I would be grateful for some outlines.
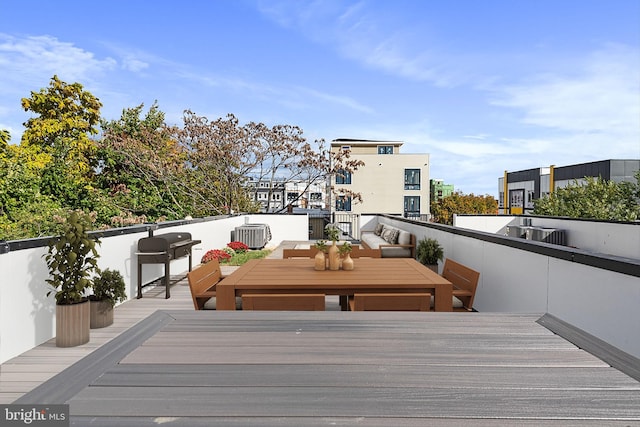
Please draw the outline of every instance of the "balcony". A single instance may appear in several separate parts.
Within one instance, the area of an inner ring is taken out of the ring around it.
[[[640,259],[530,241],[489,232],[433,224],[384,215],[360,216],[360,226],[365,230],[380,221],[409,230],[419,238],[434,237],[443,245],[446,255],[481,272],[475,306],[480,313],[431,313],[430,328],[435,335],[425,335],[424,352],[432,371],[419,385],[430,384],[432,398],[448,388],[457,390],[448,401],[469,397],[478,418],[507,415],[536,419],[534,408],[522,402],[519,408],[484,410],[480,401],[468,394],[494,384],[497,396],[483,403],[491,407],[500,399],[514,399],[514,392],[530,405],[544,394],[545,416],[563,416],[563,405],[573,405],[572,414],[584,407],[586,418],[609,420],[614,413],[622,420],[640,421],[639,405],[640,377],[640,339],[636,338],[640,315],[637,306],[640,296]],[[184,282],[175,283],[170,300],[154,293],[161,288],[148,287],[144,298],[136,300],[136,240],[148,235],[147,225],[108,231],[102,239],[100,267],[122,271],[131,300],[117,306],[115,325],[107,330],[93,330],[90,344],[70,349],[56,349],[50,341],[55,331],[54,298],[46,298],[45,240],[10,242],[0,257],[3,280],[0,286],[0,360],[3,364],[0,399],[6,393],[2,403],[13,402],[16,391],[8,392],[6,386],[19,376],[23,394],[42,382],[59,389],[61,384],[48,381],[53,373],[76,367],[74,361],[94,362],[103,369],[111,369],[90,357],[120,354],[127,341],[154,322],[168,322],[185,329],[184,340],[197,339],[197,330],[187,332],[189,320],[177,312],[168,319],[165,315],[173,309],[185,314],[194,312]],[[302,381],[306,374],[295,370],[299,363],[310,363],[295,355],[299,345],[276,337],[286,337],[286,331],[271,330],[267,325],[294,322],[297,314],[206,313],[209,324],[245,322],[246,330],[237,330],[235,339],[226,343],[239,359],[245,350],[246,360],[261,366],[263,374],[289,359],[288,381]],[[273,235],[271,243],[308,240],[308,215],[249,215],[173,222],[159,225],[158,232],[187,231],[203,243],[194,249],[195,264],[208,249],[221,248],[231,240],[231,231],[245,223],[268,223]],[[393,325],[399,331],[417,320],[410,314],[399,315],[366,313],[358,324],[348,313],[329,312],[309,315],[310,322],[329,328],[320,340],[327,349],[317,348],[317,356],[368,336],[373,340],[364,347],[376,358],[390,357],[385,348],[389,344],[362,333],[365,323],[377,336]],[[263,350],[252,359],[238,340],[260,324],[271,332]],[[495,376],[517,368],[530,373],[537,370],[541,375],[528,379],[539,385],[495,384]],[[584,385],[553,385],[536,383],[561,374],[568,382],[585,375]],[[144,265],[142,283],[152,282],[163,275],[161,266]],[[446,405],[424,416],[448,417],[440,412],[448,409],[460,419],[472,419],[474,415]],[[349,365],[349,357],[367,358],[354,347],[351,352],[335,353],[336,366]],[[629,241],[640,242],[640,224],[625,224],[623,233]],[[401,361],[414,354],[398,346],[396,362],[408,367],[417,361]],[[186,272],[187,260],[177,260],[172,263],[172,272]],[[212,355],[226,342],[211,334],[216,343],[205,346]],[[621,406],[594,405],[588,393],[594,393],[593,401],[619,401]],[[451,384],[464,371],[471,381],[462,386]],[[159,341],[163,353],[170,354],[173,343]],[[148,338],[158,340],[164,326],[149,332]],[[405,375],[389,364],[390,376],[397,379]],[[331,357],[320,364],[320,370],[331,368]],[[378,416],[383,409],[370,406],[370,416]],[[459,329],[453,334],[443,335],[454,323]],[[157,367],[164,369],[177,361],[166,360]],[[311,395],[302,394],[289,399],[311,399]],[[397,387],[417,387],[401,381]],[[342,379],[356,374],[344,371]],[[232,356],[221,356],[216,365]],[[439,354],[444,358],[439,362],[432,358]],[[386,415],[398,415],[391,407]],[[61,381],[70,383],[63,371]],[[416,340],[423,333],[414,330]],[[586,226],[596,233],[594,224]],[[543,325],[559,335],[550,334]],[[500,362],[505,370],[496,370]],[[319,345],[314,340],[305,345]],[[267,354],[277,359],[265,360]],[[499,219],[483,218],[488,222]]]

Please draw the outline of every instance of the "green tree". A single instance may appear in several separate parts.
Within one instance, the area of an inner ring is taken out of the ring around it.
[[[42,172],[49,159],[47,155],[40,153],[33,149],[15,145],[8,145],[0,154],[0,239],[11,240],[44,236],[49,235],[57,227],[52,216],[60,212],[61,206],[60,202],[49,195],[45,195],[40,192]]]
[[[625,182],[619,183],[601,178],[585,177],[582,183],[576,180],[566,187],[557,189],[548,196],[535,200],[533,213],[537,215],[559,216],[579,218],[599,219],[617,221],[634,221],[640,219],[640,171],[636,175],[637,183]]]
[[[98,99],[89,92],[84,90],[80,83],[67,84],[54,75],[48,88],[42,89],[38,92],[31,92],[31,97],[22,99],[23,110],[36,114],[24,123],[25,130],[22,136],[21,145],[27,149],[31,149],[36,153],[48,156],[48,160],[42,170],[41,185],[41,193],[52,196],[71,208],[90,208],[92,183],[95,164],[95,142],[89,137],[98,133],[97,125],[100,118],[99,112],[102,105]]]
[[[497,214],[498,204],[494,197],[489,195],[481,196],[477,196],[473,194],[466,195],[461,192],[455,192],[450,196],[446,197],[432,204],[431,207],[432,221],[444,224],[453,225],[453,214]]]
[[[155,102],[142,118],[144,104],[124,110],[120,119],[102,123],[103,137],[99,142],[99,163],[97,183],[108,195],[110,206],[100,215],[101,221],[110,213],[115,226],[118,221],[139,222],[150,220],[182,218],[187,215],[192,215],[185,206],[185,200],[181,188],[185,183],[187,153],[175,138],[176,129],[165,124],[164,115]]]

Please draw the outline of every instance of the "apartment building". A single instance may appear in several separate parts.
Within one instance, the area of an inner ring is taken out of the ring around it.
[[[327,183],[323,178],[310,183],[307,181],[291,181],[287,182],[285,187],[286,195],[286,205],[293,208],[312,209],[325,209],[327,202]]]
[[[362,160],[365,164],[352,174],[347,173],[332,177],[331,185],[339,194],[331,196],[331,209],[335,212],[347,212],[360,214],[373,212],[427,219],[430,215],[429,154],[407,154],[400,152],[404,142],[350,139],[334,139],[331,144],[331,151],[350,150],[351,159]],[[362,203],[354,200],[346,194],[340,194],[340,189],[347,189],[362,196]]]
[[[584,181],[584,177],[601,177],[605,180],[611,180],[615,182],[621,182],[625,181],[636,182],[635,175],[640,169],[640,159],[611,159],[558,167],[553,166],[530,169],[512,172],[505,171],[504,176],[498,179],[499,203],[499,212],[507,214],[530,214],[534,207],[534,200],[546,196],[556,189],[565,187],[571,183]]]
[[[247,182],[246,186],[252,194],[253,200],[259,203],[261,208],[260,212],[280,212],[290,208],[315,209],[325,209],[327,204],[327,183],[323,178],[310,183],[303,180],[287,180],[281,179],[272,181],[268,180],[258,180],[250,178]]]
[[[454,184],[445,184],[443,179],[430,179],[430,193],[431,201],[438,201],[446,197],[451,196],[454,192]]]
[[[285,191],[285,182],[283,181],[256,180],[251,178],[247,181],[246,186],[253,196],[253,200],[259,203],[261,207],[261,212],[278,212],[284,209]]]

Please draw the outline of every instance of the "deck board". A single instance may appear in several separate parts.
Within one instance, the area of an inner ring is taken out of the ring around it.
[[[139,416],[194,417],[236,416],[279,417],[293,416],[316,417],[338,416],[343,417],[394,417],[427,418],[435,417],[470,418],[551,419],[575,417],[609,419],[638,419],[640,409],[632,407],[638,403],[638,390],[608,390],[609,399],[603,399],[600,390],[587,389],[569,391],[565,389],[500,389],[408,387],[331,387],[310,385],[305,387],[296,386],[276,387],[209,387],[205,389],[190,387],[88,387],[69,402],[72,414],[102,417],[113,414]]]
[[[94,386],[121,386],[142,387],[155,386],[168,387],[172,386],[201,387],[209,385],[224,386],[301,386],[312,384],[319,386],[375,386],[429,387],[434,389],[451,387],[464,388],[476,388],[483,383],[485,388],[522,388],[525,383],[527,388],[546,388],[569,389],[578,387],[635,390],[640,390],[640,383],[612,368],[592,367],[541,367],[487,366],[480,369],[474,366],[438,365],[429,370],[427,376],[422,365],[396,365],[352,364],[348,365],[310,364],[303,365],[281,364],[213,364],[204,366],[196,364],[147,364],[120,364],[94,381]]]

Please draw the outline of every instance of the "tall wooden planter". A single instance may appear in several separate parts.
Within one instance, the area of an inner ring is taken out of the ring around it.
[[[430,264],[425,266],[430,269],[436,273],[438,273],[438,264]]]
[[[77,304],[61,305],[56,305],[56,346],[61,347],[70,347],[80,345],[88,342],[90,338],[90,306],[89,299],[85,301]]]
[[[101,328],[109,326],[113,323],[114,319],[113,314],[114,312],[112,304],[108,301],[100,301],[90,300],[90,328],[93,329]]]

